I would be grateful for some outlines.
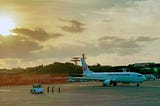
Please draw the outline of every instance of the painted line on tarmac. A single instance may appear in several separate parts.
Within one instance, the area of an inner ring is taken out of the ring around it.
[[[8,90],[0,89],[1,92],[10,92],[12,90]]]
[[[14,90],[10,90],[0,89],[0,92],[12,92]]]

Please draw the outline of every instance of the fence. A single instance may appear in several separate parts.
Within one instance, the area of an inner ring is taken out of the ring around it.
[[[10,86],[25,85],[29,85],[35,83],[49,84],[53,84],[66,83],[67,81],[67,75],[63,74],[52,74],[38,75],[22,74],[0,74],[0,86]]]

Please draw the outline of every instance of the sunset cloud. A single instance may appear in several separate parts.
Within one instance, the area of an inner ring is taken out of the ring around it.
[[[105,36],[98,39],[97,38],[97,42],[91,42],[77,41],[77,44],[65,44],[63,43],[58,46],[51,46],[44,50],[45,49],[40,50],[37,56],[39,55],[39,57],[43,58],[47,58],[51,57],[56,58],[62,57],[60,58],[65,58],[80,55],[78,54],[86,53],[87,55],[96,56],[102,54],[115,54],[119,56],[127,56],[135,54],[141,53],[146,46],[146,44],[151,42],[151,41],[147,40],[148,39],[141,41],[137,41],[137,39],[141,39],[143,36],[136,38],[129,38],[127,39],[118,37],[110,36]],[[158,39],[150,37],[147,38],[152,39],[152,41],[158,40]]]
[[[58,38],[62,36],[64,36],[63,35],[59,33],[55,33],[51,34],[48,33],[44,30],[40,28],[37,28],[33,30],[26,28],[15,28],[17,29],[13,29],[12,31],[15,35],[4,36],[0,35],[0,59],[4,59],[8,58],[12,59],[14,58],[29,61],[34,59],[38,60],[37,59],[47,57],[43,55],[45,54],[39,53],[38,55],[37,52],[44,48],[47,45],[43,44],[43,46],[40,42],[43,42],[49,40],[49,39],[53,39],[53,40]],[[41,41],[39,42],[36,41]]]
[[[60,21],[65,22],[71,24],[68,26],[61,26],[60,28],[64,31],[68,32],[79,33],[84,31],[85,30],[87,29],[83,27],[85,24],[80,22],[76,20],[71,20],[59,19]]]
[[[155,38],[149,37],[141,36],[136,39],[134,40],[138,42],[144,42],[142,41],[147,42],[151,42],[157,40],[159,40],[160,38]]]
[[[59,33],[55,33],[51,34],[47,33],[44,29],[40,28],[36,28],[33,30],[26,28],[15,28],[17,29],[13,29],[12,32],[18,34],[18,35],[21,34],[32,39],[40,41],[45,41],[51,38],[57,38],[61,36],[63,36],[63,35]]]
[[[143,47],[145,47],[145,43],[153,42],[154,41],[159,39],[160,38],[156,38],[148,37],[140,36],[136,38],[132,38],[126,39],[113,36],[104,36],[106,37],[99,38],[98,41],[99,47],[107,53],[117,53],[119,55],[129,55],[139,53],[143,50]]]
[[[103,62],[103,64],[110,63],[111,65],[124,64],[128,64],[128,62],[139,62],[140,60],[153,61],[159,61],[160,47],[159,48],[160,32],[160,11],[160,2],[153,0],[85,0],[17,0],[13,0],[12,2],[9,0],[3,0],[0,4],[0,18],[5,15],[13,20],[16,25],[11,31],[10,35],[0,35],[0,65],[5,58],[8,67],[19,66],[26,66],[38,64],[46,64],[53,61],[54,59],[60,60],[62,63],[65,58],[68,62],[70,57],[79,55],[85,52],[88,57],[92,57],[92,61],[90,58],[87,58],[90,62],[94,64],[96,59]],[[118,60],[115,63],[114,59],[117,55]],[[7,67],[2,65],[0,67]],[[124,61],[124,57],[127,61]]]
[[[15,36],[11,35],[7,37],[4,37],[0,36],[0,59],[7,58],[19,58],[21,59],[26,58],[30,58],[28,57],[32,56],[32,52],[38,50],[42,49],[44,47],[42,46],[41,46],[36,42],[33,41],[20,36]]]

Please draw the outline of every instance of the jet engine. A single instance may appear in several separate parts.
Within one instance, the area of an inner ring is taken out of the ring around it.
[[[104,80],[103,85],[104,86],[110,85],[112,81],[110,80]]]
[[[114,80],[104,80],[103,85],[104,86],[110,85],[117,86],[117,82]]]

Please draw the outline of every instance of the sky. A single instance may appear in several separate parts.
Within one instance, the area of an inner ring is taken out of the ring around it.
[[[80,56],[84,53],[87,57],[87,63],[90,65],[94,65],[98,63],[102,65],[110,65],[114,66],[121,65],[127,65],[135,63],[150,62],[160,62],[160,42],[160,3],[156,0],[1,0],[0,7],[0,68],[30,67],[39,65],[43,64],[46,65],[55,62],[70,62],[71,58],[76,56]]]

